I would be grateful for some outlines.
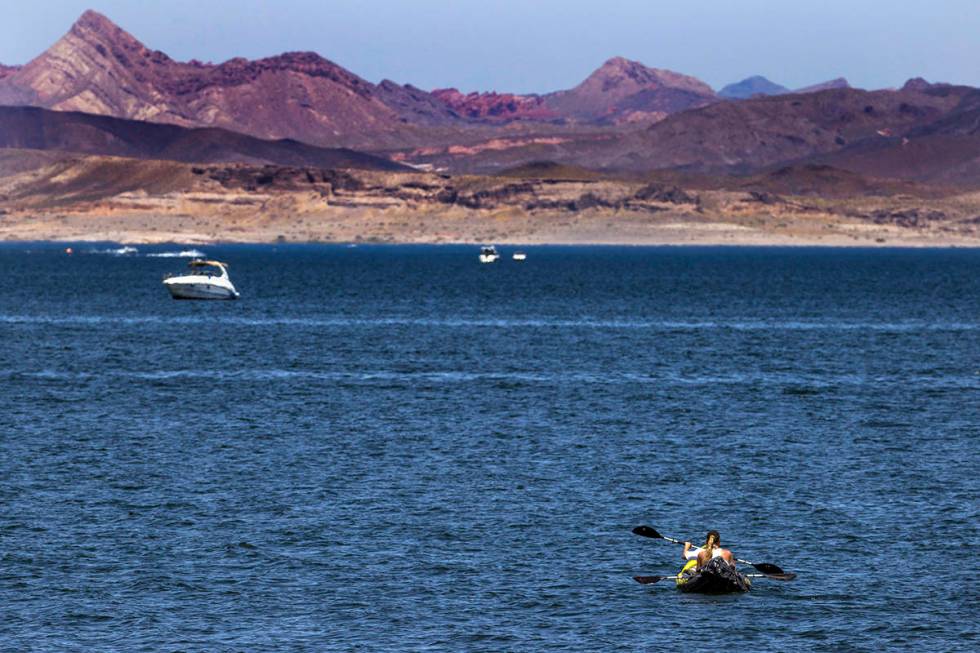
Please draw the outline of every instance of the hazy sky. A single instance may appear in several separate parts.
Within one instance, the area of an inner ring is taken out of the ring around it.
[[[464,90],[542,92],[574,86],[609,57],[619,55],[650,65],[695,75],[716,88],[756,73],[793,88],[844,75],[856,86],[871,88],[896,86],[913,76],[980,86],[980,0],[603,0],[455,0],[170,0],[165,3],[125,0],[2,0],[0,31],[0,64],[26,63],[60,37],[87,7],[100,11],[146,44],[180,60],[222,61],[237,56],[255,58],[292,50],[313,50],[373,82],[386,78],[428,89],[452,85]]]

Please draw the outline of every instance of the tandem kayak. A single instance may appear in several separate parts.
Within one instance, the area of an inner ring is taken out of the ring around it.
[[[684,592],[711,594],[718,594],[750,591],[751,585],[751,580],[739,572],[731,565],[722,558],[715,558],[700,570],[696,570],[696,565],[687,565],[677,577],[676,582],[677,588]]]

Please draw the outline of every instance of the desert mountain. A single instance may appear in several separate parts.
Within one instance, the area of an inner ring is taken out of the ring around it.
[[[889,91],[866,91],[840,88],[819,92],[755,98],[739,102],[720,103],[675,115],[649,128],[619,160],[631,167],[669,167],[706,170],[750,170],[841,150],[861,141],[901,137],[938,120],[955,109],[972,90],[964,87],[951,87],[943,92]]]
[[[471,172],[495,172],[533,161],[546,160],[598,170],[633,173],[669,169],[684,172],[717,175],[756,173],[773,167],[811,163],[833,166],[859,174],[922,181],[946,181],[969,185],[980,185],[980,145],[976,133],[980,119],[980,91],[968,87],[932,86],[924,90],[868,91],[847,88],[810,93],[763,96],[735,102],[721,102],[677,113],[642,130],[617,130],[574,136],[505,151],[484,150],[467,157],[435,157],[425,162]]]
[[[762,76],[752,76],[739,82],[727,85],[718,92],[718,96],[730,99],[746,99],[758,95],[778,95],[790,92],[787,88],[773,82]]]
[[[396,170],[405,168],[389,160],[350,150],[322,148],[290,140],[264,140],[218,128],[191,129],[178,126],[135,121],[75,112],[53,111],[32,107],[0,107],[0,148],[64,151],[145,159],[157,159],[199,163],[218,162],[234,162],[329,168],[354,168],[376,170]]]
[[[651,121],[693,106],[701,106],[717,99],[709,86],[693,78],[619,58],[610,59],[576,88],[540,96],[488,93],[462,94],[450,88],[432,93],[386,80],[376,86],[313,52],[293,52],[254,61],[238,58],[218,64],[175,61],[164,53],[150,49],[100,13],[88,10],[55,45],[21,68],[0,68],[0,104],[33,106],[194,127],[222,127],[266,139],[293,138],[317,145],[384,149],[409,143],[422,144],[429,137],[418,130],[440,126],[464,130],[473,123],[492,124],[520,120],[580,123]]]
[[[725,103],[701,80],[618,57],[609,60],[575,88],[546,94],[464,93],[449,88],[430,92],[386,80],[376,85],[313,53],[294,52],[255,61],[233,59],[220,64],[179,62],[150,49],[99,14],[89,11],[53,46],[23,67],[0,67],[0,105],[28,105],[67,113],[3,113],[0,136],[6,147],[56,148],[98,154],[197,161],[271,162],[287,165],[386,167],[393,163],[346,150],[323,149],[339,145],[386,152],[398,160],[461,172],[496,172],[543,160],[595,170],[636,172],[669,169],[710,173],[755,173],[771,167],[812,163],[879,176],[961,182],[980,178],[976,154],[980,105],[975,89],[910,80],[900,91],[861,91],[840,78],[791,93],[763,78],[751,78],[722,90],[724,96],[750,95],[749,99]]]
[[[560,121],[574,123],[617,124],[631,122],[653,122],[673,113],[712,102],[717,99],[711,88],[700,80],[671,71],[652,68],[620,56],[607,61],[575,88],[541,95],[521,95],[494,92],[464,94],[453,88],[436,90],[431,93],[458,114],[468,119],[489,122],[500,122],[517,120]]]
[[[869,139],[822,157],[818,161],[844,169],[882,177],[977,187],[980,183],[980,90],[944,85],[927,85],[924,94],[956,101],[954,108],[938,119],[916,126],[901,133],[891,133],[888,138]]]
[[[616,56],[607,61],[574,89],[555,92],[542,96],[547,107],[568,118],[585,121],[628,122],[662,118],[667,115],[695,107],[703,106],[717,100],[715,93],[708,85],[695,78],[670,71],[646,67],[640,63]]]
[[[414,114],[412,90],[406,89],[398,111],[379,99],[374,85],[314,53],[290,53],[255,61],[233,59],[218,65],[175,61],[162,52],[151,50],[103,16],[88,10],[59,41],[24,67],[0,80],[0,103],[30,105],[64,111],[74,111],[187,126],[212,126],[232,129],[263,138],[300,138],[313,144],[330,145],[382,140],[385,135],[396,137],[404,127],[403,114]],[[422,97],[421,114],[432,108]]]

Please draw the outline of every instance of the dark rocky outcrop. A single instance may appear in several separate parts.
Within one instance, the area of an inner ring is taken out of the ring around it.
[[[697,198],[677,187],[672,185],[664,186],[656,184],[649,184],[638,190],[634,195],[634,199],[644,201],[655,201],[676,204],[693,204],[697,202]]]

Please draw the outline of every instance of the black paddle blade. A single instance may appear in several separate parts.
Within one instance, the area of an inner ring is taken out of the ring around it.
[[[752,566],[759,571],[765,574],[770,575],[781,575],[785,573],[781,568],[774,564],[768,563],[753,563]]]
[[[664,539],[663,536],[650,526],[643,525],[641,526],[635,527],[632,531],[634,534],[645,537],[657,539]]]
[[[647,585],[649,584],[653,584],[667,577],[663,576],[633,576],[634,580],[641,584]]]

